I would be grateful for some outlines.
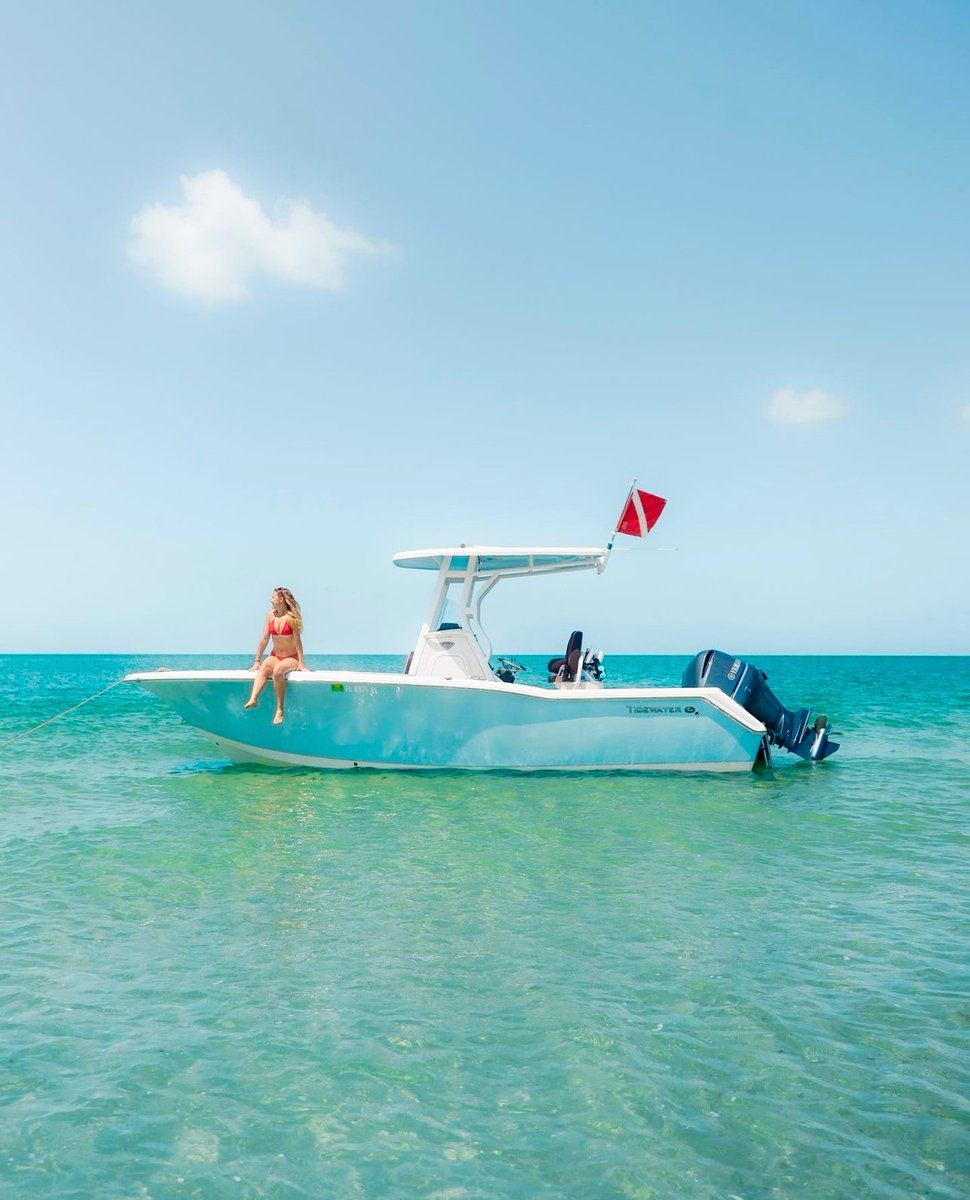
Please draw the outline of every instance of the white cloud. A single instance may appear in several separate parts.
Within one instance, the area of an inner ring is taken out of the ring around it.
[[[131,260],[148,269],[166,287],[213,302],[242,300],[249,296],[249,280],[260,273],[280,281],[336,291],[343,287],[346,265],[351,256],[387,253],[387,248],[350,231],[337,228],[324,214],[315,212],[302,200],[280,202],[280,220],[274,223],[263,211],[258,201],[248,198],[223,170],[216,169],[180,179],[185,202],[180,206],[147,205],[131,221],[134,237],[128,248]]]
[[[821,390],[813,390],[797,393],[792,389],[780,389],[773,394],[763,413],[770,419],[783,424],[812,424],[841,419],[846,407],[840,398]]]

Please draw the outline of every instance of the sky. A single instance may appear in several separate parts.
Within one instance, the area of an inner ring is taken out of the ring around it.
[[[595,546],[608,540],[633,478],[669,503],[649,539],[619,538],[606,573],[504,583],[485,603],[485,622],[498,653],[559,653],[572,627],[609,653],[970,654],[970,8],[963,0],[687,0],[637,3],[459,2],[68,4],[0,5],[0,407],[6,584],[0,591],[0,652],[238,653],[248,663],[274,586],[289,586],[304,608],[307,654],[404,653],[415,643],[433,579],[392,566],[395,551],[457,544]]]

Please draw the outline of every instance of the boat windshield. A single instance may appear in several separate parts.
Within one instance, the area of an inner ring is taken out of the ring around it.
[[[449,590],[445,595],[438,616],[438,630],[457,627],[461,625],[459,608],[456,596]]]

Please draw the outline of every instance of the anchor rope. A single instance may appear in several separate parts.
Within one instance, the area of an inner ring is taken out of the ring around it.
[[[125,680],[119,679],[67,709],[27,729],[0,743],[0,750],[16,741],[71,713],[109,691]]]

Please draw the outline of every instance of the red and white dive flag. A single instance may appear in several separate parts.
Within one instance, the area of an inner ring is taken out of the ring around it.
[[[635,488],[632,488],[616,527],[616,532],[636,537],[642,537],[652,530],[666,505],[666,499]]]

